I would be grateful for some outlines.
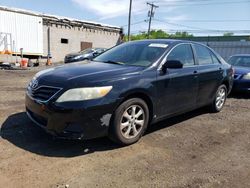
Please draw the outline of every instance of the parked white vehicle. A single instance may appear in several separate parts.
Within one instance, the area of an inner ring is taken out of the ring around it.
[[[23,55],[34,56],[43,56],[43,21],[41,17],[33,15],[29,15],[16,12],[13,12],[5,10],[0,10],[0,52],[8,50],[16,54],[20,54],[23,48]]]

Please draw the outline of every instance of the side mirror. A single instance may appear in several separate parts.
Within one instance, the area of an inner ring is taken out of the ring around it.
[[[168,60],[164,65],[163,63],[162,69],[163,73],[166,73],[167,71],[167,69],[179,69],[183,68],[183,65],[180,61],[176,60]]]
[[[98,52],[94,52],[93,54],[93,58],[94,57],[98,56]]]
[[[179,61],[177,60],[169,60],[163,65],[167,68],[172,69],[178,69],[183,68],[183,64]]]

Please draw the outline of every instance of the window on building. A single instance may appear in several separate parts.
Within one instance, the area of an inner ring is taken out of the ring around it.
[[[64,44],[68,44],[68,39],[62,38],[61,39],[61,43]]]

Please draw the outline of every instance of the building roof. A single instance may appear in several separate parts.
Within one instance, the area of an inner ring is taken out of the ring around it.
[[[109,29],[117,30],[120,31],[121,29],[121,27],[111,25],[107,24],[99,23],[100,22],[95,22],[91,21],[83,20],[72,18],[61,16],[53,15],[51,14],[47,14],[39,12],[22,9],[10,7],[2,6],[0,4],[0,10],[8,11],[13,12],[24,14],[41,17],[44,19],[49,20],[55,21],[59,21],[67,23],[81,25],[79,24],[93,26],[97,27],[101,27]]]

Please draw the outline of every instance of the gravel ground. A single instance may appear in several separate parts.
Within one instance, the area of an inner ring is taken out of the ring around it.
[[[229,98],[223,111],[217,114],[210,114],[207,109],[201,109],[173,118],[163,121],[150,127],[145,136],[136,144],[126,147],[118,147],[106,138],[87,141],[68,141],[54,139],[32,123],[25,114],[24,100],[25,88],[32,76],[37,72],[37,68],[32,70],[0,71],[0,149],[0,187],[75,187],[171,187],[175,188],[194,187],[241,187],[245,188],[250,186],[250,96],[234,95]]]

